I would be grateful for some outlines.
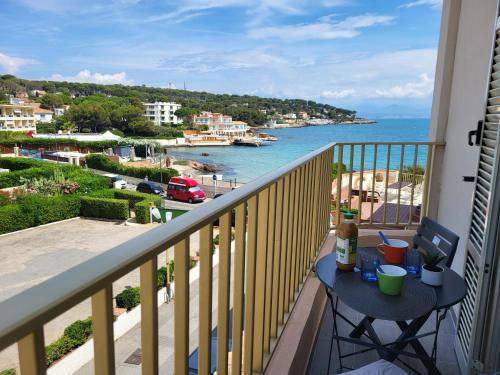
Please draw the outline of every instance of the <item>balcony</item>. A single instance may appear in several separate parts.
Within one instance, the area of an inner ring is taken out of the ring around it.
[[[91,302],[93,360],[76,365],[78,373],[108,374],[124,371],[123,364],[132,352],[140,347],[139,364],[128,372],[148,374],[166,373],[187,374],[190,370],[190,358],[196,353],[199,373],[208,375],[215,367],[218,374],[237,373],[301,373],[306,371],[311,353],[310,374],[322,367],[325,334],[328,330],[328,312],[320,323],[327,297],[311,270],[319,254],[323,255],[333,250],[332,224],[339,222],[343,210],[358,209],[357,221],[362,228],[383,227],[411,229],[428,210],[428,192],[433,151],[442,145],[430,142],[390,143],[342,143],[325,146],[220,198],[114,248],[0,303],[0,350],[17,343],[20,369],[23,374],[46,374],[44,325],[89,298]],[[138,268],[140,277],[140,325],[118,338],[113,313],[113,282]],[[158,260],[170,247],[174,248],[175,274],[175,299],[167,307],[158,309],[157,275]],[[190,248],[193,234],[199,239],[199,265],[190,271]],[[215,221],[221,241],[216,255],[212,256]],[[341,168],[341,174],[331,167],[334,161]],[[311,348],[319,336],[315,351]],[[71,361],[71,353],[64,361]]]

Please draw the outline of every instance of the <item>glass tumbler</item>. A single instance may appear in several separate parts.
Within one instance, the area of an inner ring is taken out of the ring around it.
[[[408,273],[411,274],[416,275],[420,273],[421,265],[421,255],[416,249],[412,249],[408,251],[407,250],[406,259],[406,268]]]

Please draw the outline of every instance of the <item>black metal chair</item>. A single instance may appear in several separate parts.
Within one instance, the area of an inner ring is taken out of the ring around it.
[[[421,248],[431,252],[439,251],[445,254],[448,257],[442,261],[446,267],[451,267],[457,248],[459,240],[459,236],[433,220],[427,217],[423,217],[420,225],[418,226],[417,231],[413,239],[413,248],[416,249]]]
[[[423,217],[421,222],[413,239],[413,249],[421,248],[429,252],[440,252],[447,256],[439,263],[449,268],[450,268],[452,264],[457,248],[460,237],[453,232],[428,217]],[[449,308],[441,310],[436,310],[436,322],[434,340],[431,356],[436,362],[437,356],[437,340],[441,323],[446,317]]]

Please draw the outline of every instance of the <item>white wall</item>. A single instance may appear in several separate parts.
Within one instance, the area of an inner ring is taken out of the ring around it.
[[[433,176],[441,176],[440,181],[436,180],[431,189],[431,204],[436,210],[432,211],[440,223],[460,235],[459,246],[453,267],[461,273],[463,268],[466,240],[470,222],[471,206],[474,183],[463,181],[463,176],[475,176],[477,167],[479,147],[466,145],[468,132],[476,128],[477,121],[484,118],[486,98],[496,16],[497,0],[445,0],[443,8],[443,23],[439,51],[430,135],[431,140],[442,141],[446,143],[442,153],[438,153],[434,161]],[[453,36],[453,23],[458,20],[458,32]],[[456,38],[456,46],[452,43]]]

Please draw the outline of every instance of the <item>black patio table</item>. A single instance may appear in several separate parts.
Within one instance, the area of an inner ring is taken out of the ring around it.
[[[441,322],[445,317],[449,308],[462,300],[465,296],[466,288],[464,280],[457,274],[449,268],[445,268],[443,287],[434,287],[421,283],[420,278],[414,275],[407,275],[402,291],[401,296],[390,296],[382,294],[378,288],[378,284],[362,281],[359,272],[344,272],[336,269],[335,252],[320,259],[316,265],[316,273],[319,279],[325,287],[333,312],[334,328],[330,350],[328,372],[330,367],[331,353],[334,338],[336,339],[341,370],[343,368],[342,359],[349,356],[363,353],[370,350],[376,350],[381,358],[391,361],[397,359],[410,369],[417,373],[418,371],[397,357],[401,355],[420,359],[427,368],[429,373],[440,374],[435,365],[437,353],[437,338]],[[375,319],[395,321],[402,332],[394,342],[383,344],[376,333],[372,324]],[[365,316],[357,325],[337,310],[339,299],[349,307],[361,313]],[[345,341],[364,346],[369,348],[342,355],[340,350],[339,341]],[[436,313],[436,325],[434,331],[421,334],[417,334],[434,310]],[[337,325],[337,315],[354,328],[347,338],[339,335]],[[418,339],[430,335],[434,335],[433,349],[430,356]],[[365,254],[376,255],[384,264],[384,258],[376,249],[377,248],[358,248],[358,260]],[[404,351],[406,345],[411,345],[415,353]],[[369,342],[360,340],[362,335],[368,338]],[[335,303],[331,291],[336,293]]]

